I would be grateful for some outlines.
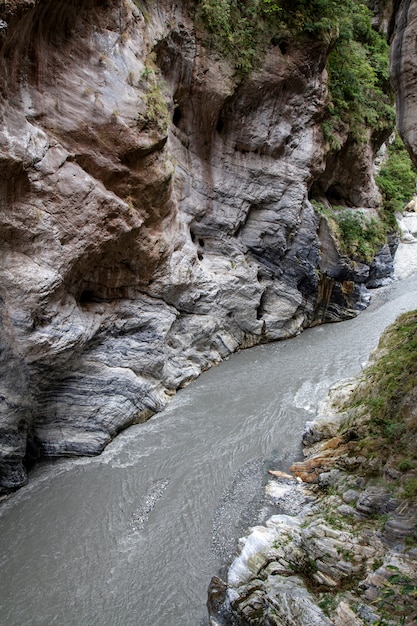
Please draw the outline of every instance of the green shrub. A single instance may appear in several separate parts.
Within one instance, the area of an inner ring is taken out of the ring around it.
[[[334,47],[329,56],[327,67],[329,76],[329,100],[326,123],[323,127],[323,134],[331,145],[331,135],[348,127],[357,141],[365,140],[369,137],[368,128],[372,134],[382,136],[393,128],[395,121],[395,115],[389,81],[389,48],[384,36],[372,28],[372,14],[365,4],[353,0],[344,4],[345,13],[339,22],[339,34]]]
[[[265,49],[265,44],[262,40],[262,29],[260,20],[261,16],[257,0],[245,0],[240,2],[236,0],[198,0],[196,14],[197,24],[208,33],[206,44],[220,54],[231,59],[238,74],[245,74],[255,65],[257,58],[262,57]],[[274,13],[274,3],[262,1],[266,6],[268,13]]]
[[[303,43],[307,39],[321,41],[328,45],[333,44],[347,29],[340,25],[345,21],[347,15],[349,21],[358,3],[354,0],[344,0],[340,2],[331,0],[198,0],[196,4],[196,20],[199,27],[208,34],[205,41],[211,48],[232,59],[237,69],[243,72],[249,71],[262,56],[272,37],[286,33],[296,44]],[[366,27],[370,30],[370,11],[366,15],[369,22]]]
[[[320,596],[321,599],[318,603],[318,605],[327,616],[330,617],[337,607],[339,600],[334,594],[330,593],[322,593]]]
[[[167,102],[163,92],[164,83],[161,79],[156,62],[155,54],[151,53],[146,59],[145,65],[141,79],[146,87],[146,91],[144,97],[144,101],[146,108],[146,112],[145,116],[140,116],[139,120],[141,123],[153,128],[163,134],[167,133],[170,119]]]
[[[341,210],[333,214],[332,217],[336,225],[336,233],[342,252],[356,260],[367,262],[371,262],[377,251],[386,242],[386,229],[383,222],[374,218],[366,218],[361,211],[342,208]]]
[[[400,137],[396,135],[395,140],[387,145],[388,157],[385,163],[382,167],[376,180],[384,200],[384,207],[389,220],[393,222],[395,212],[402,211],[404,207],[411,199],[416,191],[417,172]]]
[[[383,219],[367,218],[361,211],[342,207],[327,208],[324,204],[313,199],[311,203],[314,209],[317,214],[326,218],[337,240],[340,251],[354,260],[370,263],[377,252],[386,241],[386,235],[389,227]]]
[[[311,204],[314,210],[318,215],[323,216],[330,218],[332,216],[332,212],[331,209],[327,208],[323,203],[318,201],[312,198],[311,203]]]
[[[394,565],[389,565],[385,568],[393,572],[388,578],[380,589],[378,597],[374,602],[382,618],[373,624],[376,626],[381,626],[415,624],[417,619],[417,587],[414,579]]]
[[[385,331],[380,340],[378,357],[363,371],[362,384],[358,386],[346,408],[354,409],[353,421],[365,419],[366,431],[361,438],[366,441],[360,452],[369,458],[379,457],[385,465],[387,461],[394,462],[398,468],[408,476],[407,472],[413,474],[416,466],[409,460],[415,450],[417,426],[417,419],[403,410],[403,399],[416,387],[417,373],[417,310],[402,315]],[[404,486],[405,496],[410,497],[417,495],[417,478],[412,475]]]
[[[412,462],[406,459],[404,459],[398,463],[398,469],[403,472],[413,469],[414,465]]]
[[[408,499],[415,499],[417,496],[417,477],[411,477],[404,483],[402,494]]]

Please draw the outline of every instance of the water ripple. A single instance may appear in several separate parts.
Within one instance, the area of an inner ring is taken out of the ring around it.
[[[130,526],[133,531],[138,531],[143,530],[148,519],[150,513],[158,501],[162,496],[169,483],[169,479],[163,478],[152,483],[148,491],[141,500],[139,505],[134,513],[132,517]]]

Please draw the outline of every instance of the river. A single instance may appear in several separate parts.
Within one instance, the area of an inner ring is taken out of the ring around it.
[[[167,408],[144,425],[133,426],[118,436],[99,457],[57,461],[40,465],[32,471],[29,484],[0,504],[0,625],[11,626],[198,626],[206,623],[206,591],[212,575],[217,574],[234,552],[237,537],[243,535],[248,525],[262,521],[268,512],[261,497],[268,467],[286,468],[300,453],[300,438],[305,421],[313,418],[318,404],[332,383],[358,373],[385,327],[403,312],[417,307],[417,278],[416,274],[373,293],[372,305],[354,320],[309,329],[294,339],[243,351],[209,371],[175,396]]]

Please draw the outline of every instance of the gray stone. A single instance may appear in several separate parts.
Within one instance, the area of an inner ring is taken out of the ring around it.
[[[366,286],[369,288],[377,288],[388,284],[393,281],[394,263],[393,255],[389,246],[386,245],[382,247],[374,258],[370,267],[369,276],[366,282]]]
[[[369,606],[364,604],[362,604],[358,606],[357,611],[359,616],[364,622],[368,624],[372,624],[376,622],[379,618],[379,616],[373,611],[372,607]]]
[[[8,358],[0,361],[1,394],[0,419],[1,468],[0,488],[17,487],[27,479],[22,459],[45,455],[98,453],[122,427],[146,419],[164,406],[174,392],[238,349],[295,335],[313,323],[345,319],[356,315],[369,301],[364,282],[369,268],[342,257],[324,219],[318,217],[308,199],[313,183],[325,193],[335,185],[351,207],[377,206],[371,144],[356,145],[342,135],[340,153],[329,152],[320,129],[327,102],[326,56],[331,48],[324,42],[283,55],[279,46],[271,46],[257,69],[239,82],[228,60],[214,55],[199,38],[187,2],[150,4],[145,18],[137,3],[126,1],[120,11],[113,3],[87,4],[84,11],[69,14],[70,4],[21,0],[3,3],[2,45],[7,52],[1,57],[0,140],[0,286],[1,346]],[[48,72],[27,64],[25,33],[31,31],[37,60],[48,59]],[[68,53],[63,64],[59,29],[71,22],[65,34]]]
[[[336,610],[334,621],[334,626],[363,626],[363,622],[353,611],[346,602],[342,601],[339,604]]]
[[[270,592],[267,596],[261,590],[254,588],[253,592],[248,591],[244,599],[235,599],[232,603],[235,614],[252,623],[267,624],[274,626],[279,626],[283,623],[294,624],[298,626],[331,626],[331,622],[316,604],[313,597],[305,588],[299,577],[294,576],[290,579],[279,577],[270,578],[269,582],[271,586]]]
[[[404,539],[413,535],[415,530],[415,524],[409,519],[403,519],[394,517],[386,522],[384,526],[384,534],[390,542],[395,542],[399,540]]]
[[[412,51],[414,47],[414,37],[417,20],[417,4],[415,0],[399,3],[396,11],[395,18],[391,22],[391,28],[389,34],[391,41],[391,78],[394,88],[397,107],[397,126],[413,161],[417,165],[417,135],[415,131],[416,125],[416,110],[414,104],[417,90],[416,71],[416,61]]]
[[[336,485],[338,482],[340,475],[340,471],[336,469],[333,469],[327,472],[322,472],[319,477],[319,485],[324,488]]]
[[[342,498],[345,503],[349,504],[356,503],[361,493],[353,489],[349,489],[342,494]]]
[[[344,504],[337,507],[337,511],[342,515],[347,517],[352,516],[356,518],[358,518],[359,517],[358,512],[354,507],[346,504]]]
[[[382,515],[394,510],[398,505],[398,501],[390,496],[385,489],[376,487],[369,487],[361,493],[357,501],[356,506],[357,511],[364,515],[370,516],[375,515]]]

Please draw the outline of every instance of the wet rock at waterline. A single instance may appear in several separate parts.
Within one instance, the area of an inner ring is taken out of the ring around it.
[[[240,551],[227,571],[227,584],[214,577],[209,588],[209,598],[215,598],[216,602],[208,601],[210,624],[253,626],[309,625],[362,626],[384,620],[390,623],[415,623],[415,604],[410,603],[417,585],[417,552],[415,546],[416,505],[396,497],[388,485],[374,485],[372,480],[341,468],[357,467],[360,454],[349,448],[341,437],[334,436],[344,418],[333,410],[326,419],[326,411],[307,426],[304,437],[306,460],[292,465],[292,471],[302,482],[283,476],[281,472],[270,472],[274,477],[267,486],[267,494],[284,513],[270,517],[265,525],[252,528],[247,536],[240,540]],[[332,398],[351,393],[352,386],[352,382],[336,387]],[[330,409],[331,401],[322,406]]]
[[[0,199],[1,203],[0,292],[1,337],[0,488],[10,489],[26,482],[26,465],[40,456],[96,454],[125,426],[144,420],[164,406],[173,392],[239,348],[293,336],[312,323],[350,318],[370,301],[366,286],[369,266],[353,274],[340,259],[307,197],[315,181],[323,194],[337,187],[340,200],[353,207],[377,207],[379,199],[373,176],[373,149],[367,144],[330,154],[320,129],[327,101],[326,43],[284,50],[272,43],[261,66],[239,83],[229,62],[206,48],[185,3],[163,0],[143,11],[136,2],[58,2],[51,0],[5,2],[0,4],[1,68]],[[374,264],[384,280],[392,262],[385,250],[383,262]]]

